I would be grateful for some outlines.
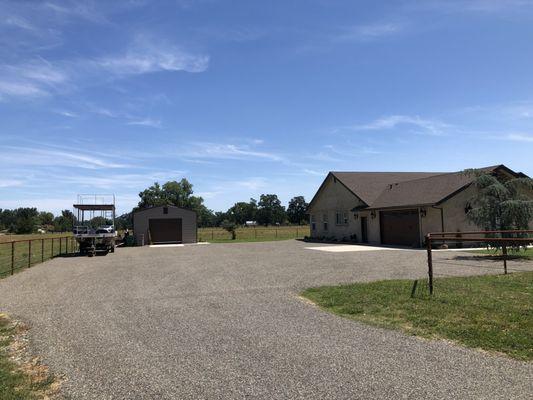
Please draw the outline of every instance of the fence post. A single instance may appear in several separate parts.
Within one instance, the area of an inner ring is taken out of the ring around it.
[[[431,237],[429,233],[426,237],[427,254],[428,260],[428,278],[429,290],[431,296],[433,293],[433,269],[432,258]]]
[[[45,238],[41,239],[41,260],[42,258],[41,262],[44,262],[44,239]]]
[[[61,255],[62,247],[62,237],[60,237],[59,240],[59,251],[58,255]]]
[[[507,274],[507,247],[508,246],[504,245],[502,247],[503,258],[504,264],[504,274]]]
[[[51,257],[49,258],[53,258],[54,256],[54,239],[52,236],[51,241]]]
[[[31,242],[33,241],[29,240],[28,243],[28,268],[32,267],[31,266]]]
[[[11,249],[12,247],[11,251],[12,249],[11,258],[11,275],[15,274],[14,273],[14,267],[15,249],[15,243],[14,241],[10,244],[12,244]]]

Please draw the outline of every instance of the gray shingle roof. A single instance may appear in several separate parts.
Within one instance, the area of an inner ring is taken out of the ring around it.
[[[335,177],[362,200],[368,205],[371,205],[381,194],[388,185],[432,176],[441,174],[442,173],[420,172],[330,172]]]
[[[471,184],[474,179],[473,175],[466,175],[462,171],[449,173],[421,172],[330,172],[336,178],[371,208],[386,208],[436,204],[442,201]],[[499,165],[478,169],[488,172],[492,172],[498,169],[504,169],[516,174],[503,165]]]

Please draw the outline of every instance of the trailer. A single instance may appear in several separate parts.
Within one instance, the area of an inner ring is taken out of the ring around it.
[[[114,195],[96,195],[77,195],[77,201],[73,206],[78,220],[73,229],[73,234],[79,245],[79,253],[82,255],[94,256],[97,252],[105,254],[114,252],[117,233],[115,229],[115,220],[116,212]]]

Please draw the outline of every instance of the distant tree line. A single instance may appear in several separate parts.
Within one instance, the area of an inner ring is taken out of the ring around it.
[[[260,225],[303,224],[307,222],[307,204],[303,196],[296,196],[289,201],[287,208],[283,205],[276,194],[261,194],[258,200],[252,198],[247,202],[242,201],[236,203],[226,211],[214,211],[207,208],[202,197],[193,195],[193,186],[186,178],[179,181],[169,181],[162,185],[156,183],[145,190],[139,193],[140,200],[138,206],[133,211],[161,205],[171,205],[191,209],[198,213],[198,227],[218,227],[232,223],[236,225],[243,225],[248,221],[254,221]],[[128,213],[117,218],[117,226],[132,227],[132,214]]]
[[[35,232],[39,229],[51,232],[64,232],[71,231],[75,222],[75,216],[70,210],[63,210],[60,215],[56,217],[50,212],[44,211],[40,212],[35,208],[18,208],[13,210],[5,209],[0,209],[0,231],[5,231],[16,234],[27,234]]]
[[[133,229],[133,212],[150,207],[165,205],[172,205],[197,211],[199,227],[218,227],[234,225],[239,226],[243,225],[248,221],[254,221],[259,225],[305,224],[307,220],[306,210],[308,205],[303,196],[297,196],[291,199],[285,208],[276,194],[261,194],[258,200],[252,198],[247,202],[242,201],[236,203],[225,212],[220,211],[216,212],[207,208],[202,197],[193,195],[193,186],[186,178],[179,181],[169,181],[162,185],[156,183],[139,193],[140,200],[137,206],[130,213],[126,213],[116,217],[115,224],[116,230]],[[40,212],[35,208],[19,208],[14,210],[0,209],[0,231],[19,234],[33,233],[40,229],[49,232],[70,232],[77,223],[75,215],[70,210],[63,210],[60,215],[56,217],[50,212]],[[90,222],[91,226],[96,227],[109,224],[103,217],[94,217]]]

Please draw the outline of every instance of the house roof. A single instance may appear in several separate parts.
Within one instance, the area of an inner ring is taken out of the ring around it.
[[[436,175],[440,173],[422,172],[339,172],[335,171],[330,173],[336,178],[365,203],[370,206],[380,195],[389,184],[403,182]]]
[[[466,174],[462,171],[447,173],[424,172],[329,172],[349,190],[366,204],[367,209],[390,208],[439,204],[467,187],[472,183],[474,176]],[[486,172],[494,172],[499,169],[516,176],[521,176],[521,173],[516,173],[503,165],[499,165],[477,169]],[[311,203],[315,200],[316,194]]]

